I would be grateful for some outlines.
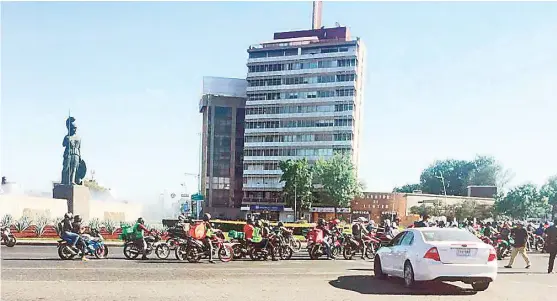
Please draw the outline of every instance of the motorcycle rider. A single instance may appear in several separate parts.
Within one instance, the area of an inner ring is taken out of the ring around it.
[[[136,237],[134,241],[135,244],[138,249],[142,254],[142,255],[141,259],[144,260],[148,259],[147,256],[147,243],[145,239],[144,234],[145,232],[150,233],[150,231],[144,226],[145,222],[143,218],[139,217],[136,223],[133,228],[133,232],[135,233]]]
[[[354,238],[358,243],[362,250],[361,258],[365,260],[366,247],[365,243],[363,239],[364,235],[367,234],[367,230],[365,229],[364,224],[366,220],[364,217],[359,217],[356,221],[352,226],[352,234]]]
[[[209,262],[212,263],[216,263],[213,259],[213,245],[211,241],[211,240],[213,236],[214,235],[212,226],[210,222],[211,216],[208,212],[203,215],[203,222],[205,225],[206,232],[203,241],[205,245],[209,250]]]
[[[325,247],[325,251],[327,255],[328,259],[335,260],[335,256],[333,256],[331,251],[331,247],[327,238],[331,236],[332,235],[331,230],[327,229],[325,220],[323,218],[319,218],[317,224],[316,228],[322,231],[323,233],[323,243]]]
[[[82,225],[82,219],[79,215],[75,215],[73,220],[72,227],[72,232],[78,235],[77,243],[79,246],[80,251],[81,249],[81,258],[84,262],[85,261],[89,260],[86,258],[87,247],[81,236],[82,233],[83,235],[84,229]]]
[[[58,226],[60,227],[61,238],[65,240],[69,240],[71,244],[70,252],[74,255],[78,254],[77,253],[77,250],[76,245],[78,241],[79,237],[79,235],[71,231],[73,230],[72,223],[72,213],[65,213],[64,215],[64,219],[60,222]]]
[[[549,254],[548,271],[549,274],[553,273],[554,263],[557,256],[557,219],[552,223],[554,224],[546,229],[545,228],[546,240],[546,249]]]

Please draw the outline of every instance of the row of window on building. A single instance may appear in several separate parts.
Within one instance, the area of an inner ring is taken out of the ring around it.
[[[313,91],[291,92],[281,92],[260,93],[254,92],[248,93],[247,98],[248,101],[271,100],[292,99],[319,98],[342,97],[355,96],[357,91],[353,88],[342,88],[344,89],[326,90]]]
[[[253,51],[249,53],[249,58],[258,58],[275,57],[290,56],[310,54],[328,53],[347,52],[350,50],[354,50],[356,46],[342,46],[338,47],[314,48],[301,48],[301,50],[298,48],[282,49],[278,50],[258,51]]]
[[[276,134],[274,135],[250,135],[244,137],[244,142],[248,143],[251,142],[303,142],[326,141],[349,141],[353,140],[353,135],[350,131],[345,133],[334,133],[312,134],[281,135]]]
[[[351,111],[354,109],[354,105],[351,103],[344,104],[319,105],[293,106],[289,105],[281,106],[272,106],[250,107],[246,109],[245,114],[248,115],[275,114],[307,113],[324,112],[334,112]]]
[[[323,83],[342,82],[356,81],[357,79],[356,74],[333,74],[331,75],[307,76],[303,76],[279,78],[252,79],[247,81],[249,87],[269,86],[290,85],[313,84]]]
[[[325,68],[348,67],[357,67],[357,60],[354,58],[351,59],[327,60],[311,60],[296,62],[279,63],[267,64],[258,64],[248,65],[248,70],[250,73],[265,72],[284,71],[310,69]]]
[[[244,157],[253,156],[268,156],[272,157],[293,156],[312,156],[323,157],[332,156],[335,154],[339,154],[352,153],[350,148],[333,147],[335,148],[317,148],[313,149],[303,148],[277,148],[255,149],[244,149]]]
[[[388,209],[391,207],[388,205],[377,205],[365,204],[364,203],[363,208],[376,209]]]
[[[254,129],[277,128],[295,128],[318,127],[342,127],[353,126],[353,118],[336,118],[338,119],[322,120],[284,120],[264,121],[260,121],[246,122],[245,127],[247,129]]]

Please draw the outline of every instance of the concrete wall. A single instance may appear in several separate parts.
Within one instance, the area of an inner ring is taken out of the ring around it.
[[[18,219],[25,215],[35,219],[38,216],[44,216],[50,219],[62,217],[67,211],[67,200],[59,199],[26,196],[18,195],[0,195],[0,218],[6,214],[10,214],[14,219]],[[97,218],[101,220],[112,219],[116,221],[133,221],[142,216],[143,206],[140,204],[112,202],[108,202],[92,200],[90,204],[90,219]]]

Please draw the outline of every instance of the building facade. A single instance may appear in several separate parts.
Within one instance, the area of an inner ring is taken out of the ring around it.
[[[401,193],[371,192],[364,192],[362,197],[355,198],[351,203],[352,215],[352,219],[363,217],[379,222],[383,219],[386,218],[393,220],[397,218],[404,218],[406,215],[406,201],[405,194]]]
[[[241,217],[240,209],[243,195],[242,190],[244,131],[245,117],[245,106],[246,98],[245,93],[246,83],[244,79],[204,77],[203,94],[198,108],[203,115],[203,122],[201,150],[201,178],[201,190],[205,198],[203,208],[204,212],[210,212],[214,217],[223,218],[236,218]]]
[[[312,163],[321,158],[326,159],[337,153],[351,154],[356,167],[360,158],[358,153],[363,94],[364,70],[364,47],[360,39],[351,39],[348,28],[343,27],[274,33],[274,40],[249,47],[247,82],[246,123],[244,146],[243,187],[243,202],[244,207],[270,209],[269,211],[285,210],[281,194],[284,183],[280,182],[281,173],[279,162],[283,160],[306,158]]]

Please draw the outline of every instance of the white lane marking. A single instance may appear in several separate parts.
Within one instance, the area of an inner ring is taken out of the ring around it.
[[[530,285],[533,284],[539,286],[550,288],[557,288],[557,285],[548,285],[534,282],[516,281],[508,281],[510,282],[520,284]]]

